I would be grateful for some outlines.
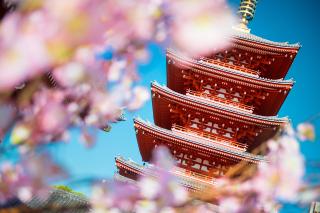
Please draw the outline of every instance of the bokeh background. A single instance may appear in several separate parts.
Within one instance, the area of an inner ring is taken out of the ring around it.
[[[305,121],[320,113],[320,70],[319,66],[320,60],[319,56],[320,44],[320,1],[316,0],[307,0],[303,1],[293,0],[261,0],[258,4],[256,14],[254,20],[250,23],[251,32],[256,35],[275,41],[287,41],[290,43],[300,42],[302,46],[286,78],[293,78],[296,82],[293,88],[281,109],[278,116],[289,116],[294,126],[301,122]],[[71,137],[70,142],[65,145],[61,144],[53,147],[52,151],[57,160],[63,164],[71,173],[71,179],[76,180],[90,177],[111,178],[116,171],[114,160],[115,156],[120,155],[132,159],[137,162],[142,162],[136,141],[135,134],[132,121],[134,117],[140,117],[146,120],[153,122],[152,104],[149,100],[141,109],[135,112],[126,112],[125,116],[127,121],[118,123],[113,125],[111,132],[107,133],[102,131],[97,131],[97,142],[95,146],[89,150],[84,146],[79,143],[79,137],[78,130],[71,130]],[[154,80],[162,84],[166,84],[166,73],[165,54],[164,49],[156,44],[149,44],[150,60],[145,64],[140,64],[139,68],[141,79],[139,84],[150,87],[150,82]],[[307,169],[306,180],[320,183],[320,142],[318,137],[315,142],[307,142],[301,143],[301,149],[305,156]],[[306,207],[299,207],[295,205],[285,204],[281,212],[303,212],[307,211]],[[66,183],[76,190],[89,194],[89,187],[85,184],[77,184],[78,182],[71,181]],[[230,5],[236,14],[239,0],[229,0]],[[317,135],[320,135],[320,116],[313,122],[317,129]]]

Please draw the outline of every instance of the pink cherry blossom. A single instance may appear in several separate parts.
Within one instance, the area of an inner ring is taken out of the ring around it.
[[[234,198],[230,197],[232,198],[225,197],[227,198],[222,199],[219,204],[219,212],[230,213],[234,213],[239,212],[239,211],[241,208],[241,203],[238,199]]]
[[[302,123],[297,126],[297,132],[299,139],[303,141],[307,140],[314,141],[315,139],[315,133],[314,126],[310,123]]]
[[[9,89],[19,85],[24,81],[43,72],[47,68],[48,68],[51,62],[51,58],[46,48],[44,38],[37,34],[38,29],[35,29],[34,25],[36,25],[38,21],[37,14],[31,15],[27,17],[23,17],[18,14],[14,13],[6,17],[2,22],[0,28],[0,41],[1,39],[0,48],[1,52],[0,53],[0,90]]]
[[[230,8],[229,10],[224,0],[214,1],[203,1],[199,5],[199,1],[193,0],[183,1],[179,0],[171,3],[169,7],[173,16],[172,18],[173,24],[171,31],[172,36],[174,41],[181,50],[192,55],[202,55],[214,52],[226,47],[229,43],[229,39],[232,34],[232,27],[235,23],[235,19],[231,14]]]
[[[85,80],[86,75],[85,66],[84,68],[83,64],[75,62],[71,62],[55,69],[54,74],[55,79],[59,82],[60,85],[68,87],[69,86],[74,86],[80,83]]]
[[[253,183],[257,186],[257,190],[261,196],[269,197],[267,196],[275,196],[278,200],[295,201],[297,198],[298,192],[303,185],[304,165],[304,161],[303,157],[300,152],[298,141],[296,139],[289,136],[282,136],[278,140],[274,141],[278,144],[278,147],[274,149],[268,154],[268,158],[270,162],[259,165],[258,173],[253,180]],[[271,143],[274,143],[272,140]]]
[[[48,185],[50,181],[61,179],[59,178],[65,177],[65,172],[57,165],[46,155],[40,155],[38,156],[28,156],[28,159],[23,159],[23,161],[19,164],[14,165],[8,162],[2,163],[0,170],[0,201],[1,203],[5,202],[9,199],[15,198],[19,198],[23,201],[28,201],[34,196],[38,196],[45,197],[48,193],[50,189]]]
[[[17,190],[16,195],[23,201],[29,201],[32,197],[37,196],[37,197],[46,198],[49,194],[51,188],[49,185],[52,181],[56,181],[66,177],[65,171],[55,163],[52,160],[48,155],[41,155],[37,156],[31,156],[27,159],[23,159],[21,165],[24,169],[24,174],[27,179],[22,182],[23,184]]]
[[[146,89],[146,88],[139,86],[135,87],[132,92],[134,93],[133,94],[131,100],[128,105],[128,109],[131,110],[135,110],[139,108],[150,98],[150,94],[149,93]]]
[[[110,182],[112,183],[99,184],[95,185],[92,192],[91,201],[94,211],[105,212],[109,210],[116,209],[122,211],[132,211],[134,207],[135,203],[139,198],[138,188],[132,184],[124,183]]]
[[[20,182],[23,178],[22,168],[19,166],[15,166],[9,163],[10,162],[5,162],[1,165],[0,176],[0,203],[4,203],[7,200],[15,197],[16,190],[19,186]]]

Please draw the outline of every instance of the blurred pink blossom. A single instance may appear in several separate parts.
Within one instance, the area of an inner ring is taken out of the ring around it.
[[[217,51],[228,46],[230,41],[229,41],[232,34],[232,26],[236,23],[231,11],[224,0],[213,1],[211,0],[205,0],[200,2],[196,0],[186,0],[188,1],[178,0],[171,3],[169,7],[172,17],[173,24],[170,32],[174,41],[180,49],[190,55],[199,56]]]
[[[268,157],[269,163],[264,163],[259,165],[258,172],[253,180],[253,184],[255,185],[257,190],[261,196],[269,197],[269,199],[275,196],[278,200],[295,201],[297,198],[298,192],[304,184],[303,182],[304,168],[304,160],[302,155],[300,152],[298,141],[294,138],[289,136],[283,136],[278,139],[270,141],[269,144],[276,143],[277,147],[273,146],[273,148],[267,157]]]
[[[39,20],[38,14],[33,14],[29,16],[25,17],[15,13],[13,13],[5,17],[0,26],[0,77],[0,90],[6,90],[17,86],[26,80],[38,74],[42,73],[50,66],[51,58],[48,51],[47,51],[44,38],[39,34],[39,30],[36,26]]]
[[[48,100],[48,105],[40,110],[38,115],[37,118],[37,124],[35,124],[39,127],[39,131],[42,131],[46,133],[53,133],[51,134],[63,132],[67,126],[68,121],[68,117],[67,113],[65,109],[61,104],[52,102],[50,103]]]
[[[24,179],[23,170],[20,166],[15,166],[9,163],[9,162],[5,162],[1,165],[0,176],[0,203],[4,203],[5,202],[9,199],[14,198],[16,194],[15,194],[17,189],[21,183],[22,180]]]
[[[98,184],[94,186],[92,192],[91,201],[93,208],[95,212],[106,212],[113,209],[123,211],[131,211],[134,207],[135,203],[139,198],[138,188],[132,184],[125,183],[111,182],[112,183]]]
[[[124,70],[126,67],[126,61],[124,60],[113,60],[108,70],[108,80],[112,82],[121,80],[120,79],[122,74],[123,74]]]
[[[86,69],[83,65],[83,64],[75,62],[71,62],[55,69],[54,73],[53,73],[55,78],[59,83],[60,85],[68,87],[74,86],[80,83],[85,80],[86,74]]]
[[[139,109],[148,99],[149,101],[150,96],[149,91],[145,88],[140,86],[136,86],[138,87],[133,88],[131,101],[129,102],[128,107],[129,110],[134,110]]]
[[[221,199],[223,200],[219,202],[219,212],[228,213],[234,213],[239,212],[240,208],[241,210],[241,205],[242,205],[240,201],[236,198],[232,198],[225,197],[227,198]]]
[[[93,194],[91,198],[91,202],[95,211],[105,212],[113,210],[124,211],[144,212],[148,210],[153,211],[167,210],[170,212],[174,209],[169,207],[178,207],[179,206],[185,203],[188,198],[188,194],[185,188],[178,183],[175,177],[170,174],[168,170],[166,170],[167,166],[172,167],[174,163],[170,154],[166,148],[161,147],[155,151],[154,158],[155,167],[147,168],[151,175],[149,176],[142,176],[135,182],[110,182],[108,183],[95,185],[93,189]]]
[[[177,178],[168,172],[172,169],[174,169],[174,161],[169,151],[166,147],[157,147],[153,153],[153,164],[155,165],[153,173],[155,174],[155,177],[141,177],[138,184],[142,197],[149,199],[160,199],[162,203],[166,206],[177,206],[182,204],[187,201],[188,197],[188,193],[185,188],[178,183]]]
[[[42,197],[46,196],[50,189],[48,185],[50,181],[57,180],[63,177],[67,174],[58,166],[46,155],[41,155],[39,156],[29,156],[28,159],[23,159],[22,164],[13,165],[8,162],[2,163],[0,170],[0,203],[6,202],[8,199],[17,198],[17,197],[23,201],[27,201],[31,199],[35,195]]]
[[[300,123],[297,127],[297,132],[299,139],[303,141],[307,140],[314,141],[315,139],[315,133],[314,126],[310,123]]]
[[[24,190],[29,189],[31,195],[43,198],[49,195],[48,194],[51,189],[50,184],[54,181],[60,180],[67,177],[67,173],[57,164],[53,161],[49,155],[43,154],[39,154],[41,155],[30,156],[23,159],[21,165],[24,168],[26,176],[30,179],[28,181],[22,189]]]

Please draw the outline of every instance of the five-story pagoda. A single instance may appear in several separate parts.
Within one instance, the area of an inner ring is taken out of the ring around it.
[[[241,23],[235,28],[231,46],[227,49],[205,57],[197,58],[189,58],[171,49],[167,50],[167,86],[162,86],[155,82],[151,84],[153,111],[155,125],[140,119],[134,119],[134,125],[139,148],[143,161],[149,162],[154,148],[161,145],[167,146],[176,160],[177,167],[170,172],[178,177],[180,183],[190,190],[200,190],[204,187],[214,185],[215,179],[223,176],[233,167],[239,163],[258,164],[265,161],[265,157],[251,153],[255,147],[275,135],[282,126],[287,124],[288,118],[280,118],[276,115],[292,87],[294,82],[284,78],[300,47],[298,44],[289,44],[285,42],[273,42],[251,34],[246,24],[253,18],[257,0],[241,0],[239,12],[241,16]],[[153,175],[148,164],[143,166],[121,157],[116,157],[116,165],[118,169],[115,178],[122,180],[135,180],[141,175]]]

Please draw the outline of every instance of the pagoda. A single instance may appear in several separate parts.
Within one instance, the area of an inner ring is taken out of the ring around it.
[[[274,42],[251,34],[246,24],[254,17],[257,0],[241,0],[239,12],[241,19],[240,24],[235,27],[231,46],[224,50],[200,58],[191,58],[169,48],[166,53],[167,75],[167,87],[152,81],[151,88],[154,124],[138,119],[133,121],[140,153],[144,162],[150,162],[153,150],[158,146],[167,146],[176,161],[176,166],[170,173],[178,177],[181,184],[191,191],[198,191],[215,184],[215,180],[226,175],[229,170],[241,162],[246,164],[255,165],[266,161],[265,157],[253,151],[261,144],[276,135],[280,128],[289,122],[288,117],[280,118],[276,115],[295,82],[284,79],[300,47],[300,44],[290,44],[286,42]],[[139,176],[152,175],[153,166],[148,163],[141,165],[121,157],[116,157],[117,172],[115,178],[122,181],[135,181]]]

